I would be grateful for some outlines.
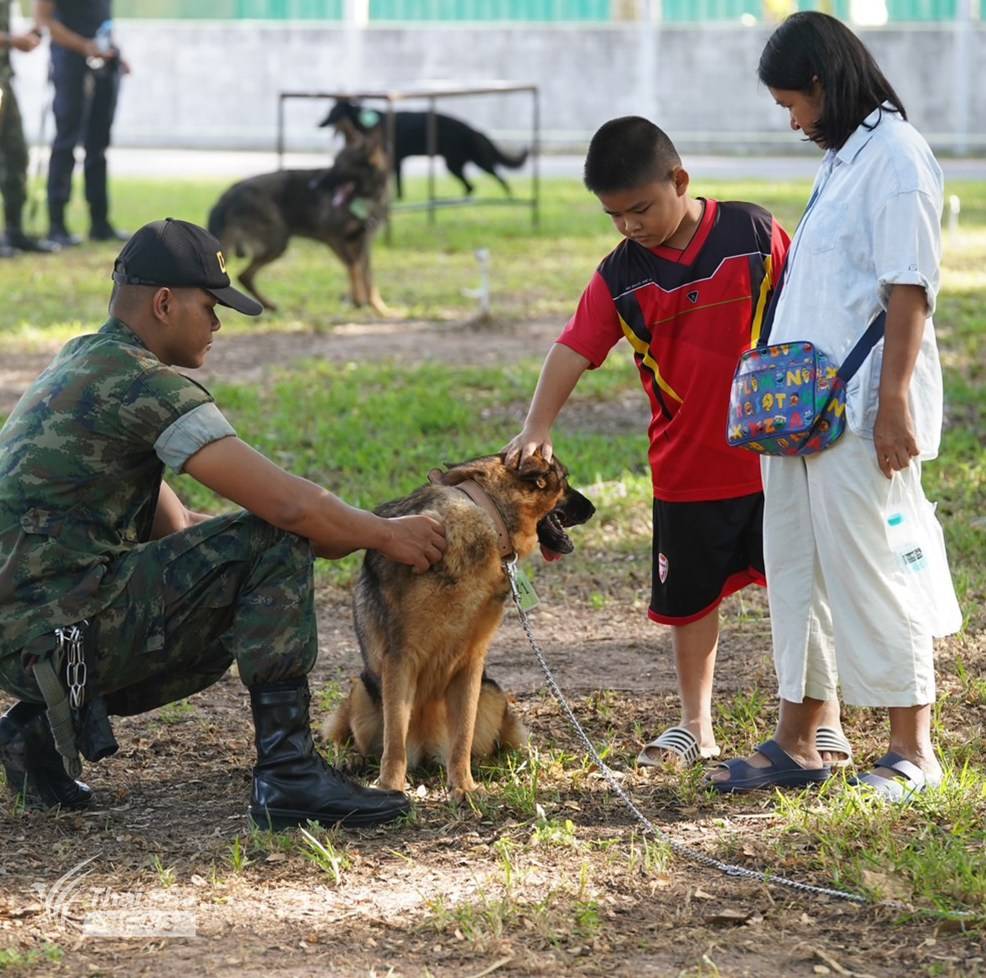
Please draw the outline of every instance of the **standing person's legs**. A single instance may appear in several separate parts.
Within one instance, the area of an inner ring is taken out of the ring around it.
[[[812,473],[818,486],[812,497],[818,531],[818,549],[833,607],[839,610],[833,621],[838,667],[844,698],[851,705],[890,708],[890,752],[917,766],[931,784],[940,780],[941,772],[930,737],[931,707],[936,697],[931,627],[926,612],[891,546],[886,521],[891,509],[892,481],[883,476],[876,463],[872,442],[848,431],[834,449],[818,456],[819,465]],[[920,495],[920,464],[915,460],[907,470],[895,473],[893,478],[909,485]],[[877,774],[890,778],[896,775],[888,768],[878,768]]]
[[[21,228],[21,217],[26,198],[28,159],[28,151],[23,131],[22,119],[14,90],[10,84],[5,83],[0,86],[0,168],[0,193],[3,199],[5,226],[8,233]]]
[[[57,243],[72,244],[66,233],[65,211],[71,196],[72,175],[75,162],[74,152],[80,138],[85,106],[85,78],[87,70],[84,57],[54,45],[51,50],[52,79],[54,86],[53,110],[55,129],[48,169],[47,190],[50,236]]]
[[[765,496],[763,530],[764,564],[767,576],[773,651],[780,698],[780,716],[773,740],[795,766],[809,772],[821,772],[824,760],[815,744],[819,725],[842,731],[838,719],[837,676],[831,612],[824,579],[816,553],[808,472],[804,458],[766,457],[762,465]],[[776,767],[776,760],[759,751],[739,763],[737,770],[743,776],[743,767],[762,769]],[[713,773],[712,780],[726,785],[736,780],[732,771],[725,769]]]
[[[681,704],[680,726],[690,731],[698,743],[703,756],[711,757],[718,754],[712,723],[712,698],[715,665],[719,638],[719,611],[718,607],[703,617],[686,625],[672,627],[672,643]]]
[[[22,224],[23,212],[27,197],[29,153],[23,127],[23,122],[15,92],[8,83],[2,86],[2,103],[0,107],[0,191],[3,199],[7,246],[18,251],[45,253],[57,250],[50,242],[37,239],[26,234]]]
[[[116,240],[117,236],[109,223],[108,212],[109,207],[106,152],[111,142],[111,132],[116,110],[120,80],[119,70],[115,68],[93,73],[93,89],[84,136],[85,159],[84,164],[85,192],[90,212],[90,236],[96,240]]]

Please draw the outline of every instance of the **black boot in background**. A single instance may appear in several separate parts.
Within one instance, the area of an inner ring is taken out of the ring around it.
[[[258,760],[254,768],[250,817],[259,828],[276,830],[304,824],[310,820],[329,826],[340,824],[348,827],[367,826],[386,822],[407,814],[410,804],[401,792],[370,789],[359,785],[330,766],[315,749],[310,728],[309,710],[310,696],[307,678],[251,688],[251,696]]]
[[[58,807],[69,809],[83,809],[91,802],[92,792],[87,785],[71,778],[64,768],[61,756],[57,751],[44,708],[33,704],[19,703],[0,718],[0,760],[5,772],[8,790],[13,794],[22,796],[26,807],[44,809]]]
[[[46,239],[41,239],[25,234],[18,226],[12,227],[8,225],[6,236],[6,242],[8,246],[20,252],[44,254],[54,253],[60,250],[60,246]]]

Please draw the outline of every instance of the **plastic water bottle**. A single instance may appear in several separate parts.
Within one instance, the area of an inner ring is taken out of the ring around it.
[[[902,508],[891,512],[887,515],[886,522],[890,545],[907,579],[908,586],[922,617],[929,622],[934,614],[935,602],[927,551],[920,539],[920,530],[916,519],[906,510]]]
[[[101,54],[108,54],[112,47],[112,42],[113,24],[112,20],[107,19],[102,22],[96,32],[94,40]]]
[[[910,574],[919,574],[927,569],[927,557],[920,543],[916,538],[913,520],[909,519],[906,513],[899,511],[890,514],[887,518],[888,532],[892,549],[897,556],[902,568]]]

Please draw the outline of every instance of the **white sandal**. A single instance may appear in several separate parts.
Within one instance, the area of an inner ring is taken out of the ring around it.
[[[890,752],[874,763],[873,768],[885,768],[893,771],[900,777],[888,778],[871,771],[849,780],[849,784],[871,789],[879,797],[888,803],[901,804],[908,802],[915,795],[927,789],[940,787],[941,778],[931,779],[915,764],[895,752]]]
[[[843,754],[844,758],[830,762],[828,766],[834,769],[846,767],[852,764],[853,758],[852,746],[844,734],[833,728],[825,726],[819,726],[816,731],[815,744],[819,753],[824,752]]]
[[[702,748],[694,736],[687,728],[672,725],[656,738],[644,746],[637,758],[637,764],[641,766],[664,767],[667,761],[664,752],[670,752],[677,755],[683,765],[690,766],[702,760],[717,758],[720,754],[719,746]]]

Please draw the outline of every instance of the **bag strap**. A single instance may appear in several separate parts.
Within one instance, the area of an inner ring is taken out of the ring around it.
[[[837,376],[843,383],[847,383],[858,370],[863,362],[879,340],[883,337],[885,328],[886,312],[882,311],[872,320],[864,334],[857,342],[845,359],[837,372]]]
[[[772,294],[766,310],[756,347],[764,347],[768,345],[769,337],[773,324],[777,303],[791,262],[786,259],[779,278]]]
[[[886,315],[885,310],[881,310],[879,314],[874,318],[841,365],[837,372],[837,377],[845,384],[853,377],[876,344],[884,335]],[[774,321],[777,304],[790,267],[793,262],[794,254],[792,249],[787,255],[779,278],[767,307],[756,348],[761,348],[767,345]],[[799,224],[804,222],[820,194],[823,184],[815,188]]]
[[[781,273],[772,294],[765,313],[758,340],[757,347],[766,346],[772,327],[777,304],[789,268],[792,263],[797,249],[793,246],[787,253]],[[819,197],[822,189],[827,181],[827,177],[814,187],[804,212],[798,222],[799,227],[807,220],[808,216]]]

